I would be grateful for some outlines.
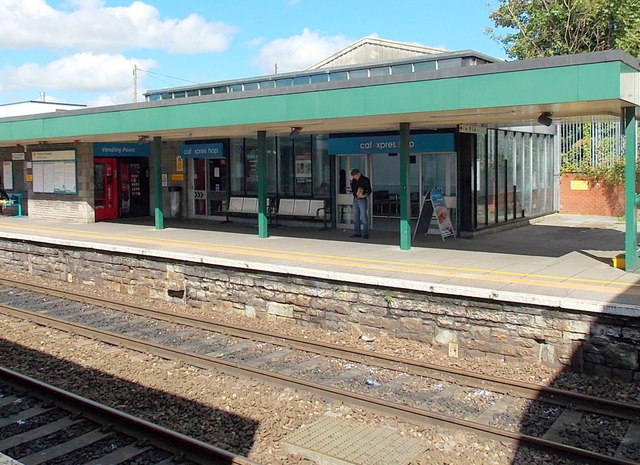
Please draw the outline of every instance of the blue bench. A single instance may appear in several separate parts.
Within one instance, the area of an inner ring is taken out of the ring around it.
[[[24,216],[22,213],[22,200],[25,194],[19,193],[14,194],[8,194],[9,198],[8,200],[4,200],[0,201],[0,206],[4,214],[4,208],[11,207],[17,207],[17,212],[16,217],[20,217]]]

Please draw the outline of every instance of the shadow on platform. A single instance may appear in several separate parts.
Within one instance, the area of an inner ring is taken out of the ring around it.
[[[613,257],[624,250],[624,225],[612,218],[594,220],[587,216],[571,215],[551,215],[537,222],[522,222],[519,227],[514,227],[504,230],[481,230],[472,237],[443,238],[438,234],[418,235],[412,240],[412,248],[426,248],[559,258],[573,252],[577,252],[589,258],[611,265]],[[382,230],[372,229],[369,239],[351,238],[352,229],[323,229],[316,227],[281,225],[269,225],[269,236],[359,243],[366,242],[383,245],[400,246],[400,232],[391,230],[388,223]],[[187,219],[164,219],[164,228],[199,230],[257,236],[257,223],[240,221],[225,222],[213,220]],[[111,222],[116,223],[154,226],[154,221],[152,217],[118,219]]]

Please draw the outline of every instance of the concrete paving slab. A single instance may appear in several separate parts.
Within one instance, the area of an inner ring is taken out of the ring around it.
[[[323,417],[315,422],[288,435],[284,440],[284,447],[288,452],[301,455],[320,464],[327,465],[406,465],[426,452],[428,448],[428,443],[400,435],[390,429],[369,427],[355,422],[337,418]]]

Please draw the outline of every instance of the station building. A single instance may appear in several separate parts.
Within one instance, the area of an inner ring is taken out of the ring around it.
[[[0,154],[5,174],[24,181],[14,185],[25,194],[24,208],[30,216],[88,222],[140,216],[154,216],[157,229],[163,227],[163,218],[226,220],[231,199],[253,199],[256,212],[243,220],[258,222],[258,235],[268,237],[272,219],[283,199],[323,200],[326,215],[320,223],[295,215],[279,220],[280,224],[347,229],[353,226],[349,173],[356,167],[371,179],[374,191],[369,204],[372,230],[398,231],[400,248],[409,248],[428,195],[435,190],[443,195],[457,235],[471,235],[475,232],[558,210],[559,151],[554,123],[567,118],[601,115],[620,117],[628,140],[636,139],[636,111],[640,104],[639,61],[621,50],[507,62],[470,50],[454,52],[366,37],[305,71],[150,91],[140,103],[0,119]],[[627,165],[635,177],[635,144],[626,144]],[[628,224],[628,249],[637,238],[635,224]],[[432,223],[419,232],[438,233]],[[627,195],[635,200],[634,187]]]

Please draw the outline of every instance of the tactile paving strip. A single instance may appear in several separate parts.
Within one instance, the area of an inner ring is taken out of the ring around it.
[[[284,447],[290,453],[298,454],[321,465],[404,465],[421,454],[426,452],[428,444],[415,439],[402,436],[391,430],[380,428],[374,428],[338,418],[325,417],[287,436],[284,440]]]
[[[4,455],[0,453],[0,465],[22,465],[21,463],[14,460],[9,457]]]

